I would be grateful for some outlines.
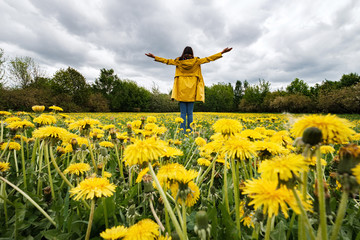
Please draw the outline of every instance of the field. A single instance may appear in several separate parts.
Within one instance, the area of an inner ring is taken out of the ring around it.
[[[179,113],[63,113],[61,108],[54,106],[45,111],[43,106],[33,106],[34,112],[12,112],[0,111],[1,128],[0,145],[0,239],[203,239],[360,239],[359,183],[360,179],[360,150],[357,145],[360,139],[360,115],[305,115],[277,114],[195,113],[191,131],[180,129],[181,118]]]

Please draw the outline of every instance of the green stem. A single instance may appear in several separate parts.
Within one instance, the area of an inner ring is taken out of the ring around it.
[[[62,172],[58,166],[54,157],[52,147],[50,147],[50,158],[53,165],[60,176],[63,180],[70,188],[74,188],[74,187]],[[82,201],[87,208],[90,209],[90,207],[88,203],[83,199],[82,200]]]
[[[85,240],[89,240],[90,238],[90,236],[92,225],[95,209],[95,197],[91,202],[91,206],[89,218],[88,225],[86,233]]]
[[[105,198],[102,198],[102,202],[104,211],[105,227],[108,228],[109,228],[108,218],[107,209],[106,205]]]
[[[93,151],[91,145],[91,143],[89,137],[87,137],[88,144],[89,148],[88,146],[90,154],[94,169],[94,170],[97,175],[98,168],[97,170],[97,166],[94,156]]]
[[[265,236],[265,240],[270,240],[271,224],[272,221],[271,220],[273,217],[270,218],[268,215],[267,222]]]
[[[120,159],[118,148],[117,142],[115,145],[115,151],[119,167],[120,175],[123,179],[124,178],[123,169],[122,159]],[[122,149],[122,144],[121,147]]]
[[[240,215],[239,206],[240,208],[239,199],[239,180],[236,173],[236,167],[234,158],[231,158],[231,163],[232,177],[234,189],[234,193],[235,209],[236,224],[239,236],[239,239],[241,239],[241,232],[240,219]]]
[[[195,140],[192,144],[192,145],[186,159],[184,163],[185,168],[186,168],[188,164],[194,155],[196,151],[192,151],[195,144]],[[191,158],[190,156],[190,160],[189,157],[190,153],[192,153]]]
[[[177,221],[176,217],[164,192],[158,180],[150,162],[149,161],[148,165],[150,172],[153,178],[157,188],[163,200],[165,208],[167,208],[168,212],[178,234],[181,240],[185,240],[185,238],[182,231],[178,221]]]
[[[17,154],[15,148],[13,152],[14,154],[14,156],[15,166],[17,178],[19,175],[19,170],[17,158]]]
[[[21,194],[27,199],[31,202],[30,203],[34,205],[49,221],[56,227],[56,223],[55,222],[34,200],[19,188],[15,185],[10,182],[6,179],[0,176],[0,180],[1,180],[5,182],[20,193]]]
[[[0,158],[1,160],[3,156],[7,150],[9,146],[9,144],[11,140],[10,138],[5,146],[5,148],[0,156]]]
[[[297,204],[300,209],[303,221],[304,221],[308,230],[311,240],[315,240],[315,235],[313,231],[313,229],[311,225],[306,212],[304,208],[301,200],[298,194],[294,188],[293,187],[292,191],[295,198],[297,202]],[[303,236],[305,236],[305,234],[303,231]]]
[[[50,165],[49,158],[49,148],[48,143],[45,143],[44,148],[44,153],[45,161],[47,165],[49,179],[49,183],[50,183],[52,199],[55,200],[55,192],[54,190],[52,178]]]
[[[286,240],[287,240],[289,239],[291,235],[291,231],[293,227],[294,221],[295,223],[296,213],[294,212],[293,211],[292,216],[290,222],[288,232],[287,230]]]
[[[27,185],[26,170],[25,162],[24,149],[24,145],[23,136],[22,133],[20,137],[21,141],[20,139],[21,145],[21,154],[22,166],[23,176],[24,184],[24,188],[27,189]]]
[[[38,172],[39,170],[38,175],[38,182],[37,193],[39,196],[42,186],[42,180],[41,176],[42,166],[44,150],[44,141],[43,141],[40,146],[38,161],[39,167]]]
[[[205,177],[209,172],[212,168],[213,166],[216,162],[217,157],[219,153],[217,153],[217,154],[214,158],[211,163],[205,171],[198,180],[197,182],[196,180],[196,185],[199,186],[201,185],[203,180]]]
[[[1,122],[1,129],[0,138],[0,142],[4,141],[3,140],[3,137],[4,123],[2,119]]]
[[[330,240],[334,240],[338,239],[339,236],[338,236],[342,223],[344,217],[346,212],[346,209],[348,201],[348,195],[349,195],[348,191],[344,190],[343,190],[341,199],[340,204],[338,210],[337,216],[334,227],[333,228]]]
[[[208,199],[209,199],[211,191],[211,189],[213,185],[215,173],[215,169],[216,165],[214,164],[213,163],[212,169],[210,183],[208,191]]]
[[[327,225],[326,212],[325,193],[324,186],[322,169],[321,162],[321,156],[320,147],[316,145],[316,158],[317,156],[316,163],[316,168],[318,187],[319,208],[320,225],[321,233],[321,238],[322,240],[326,240],[328,236],[327,235]]]
[[[230,209],[229,205],[228,192],[227,175],[227,155],[225,156],[224,169],[224,183],[223,188],[224,186],[223,193],[223,197],[226,208],[229,214],[230,214]]]
[[[0,194],[3,200],[4,209],[5,223],[6,227],[8,227],[8,222],[7,205],[7,200],[8,202],[6,191],[6,184],[5,182],[1,182],[1,194]]]
[[[183,233],[186,240],[187,238],[187,229],[186,214],[186,207],[185,200],[183,200],[182,203],[182,215],[183,223],[182,227],[183,229]]]
[[[245,174],[245,179],[247,179],[245,180],[250,179],[249,176],[249,174],[247,168],[245,164],[245,161],[241,160],[240,161]]]

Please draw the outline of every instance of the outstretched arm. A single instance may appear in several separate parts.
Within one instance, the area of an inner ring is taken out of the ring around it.
[[[199,63],[201,64],[211,62],[209,61],[214,61],[222,57],[222,53],[223,54],[232,50],[232,48],[228,48],[228,47],[224,49],[220,52],[211,56],[199,59]]]
[[[164,63],[168,65],[175,65],[175,61],[172,59],[167,59],[159,57],[156,56],[151,53],[145,53],[146,56],[150,57],[155,59],[155,61]]]

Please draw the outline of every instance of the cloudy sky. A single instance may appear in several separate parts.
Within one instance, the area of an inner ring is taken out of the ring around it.
[[[167,58],[175,58],[180,55],[185,46],[193,46],[195,56],[204,57],[219,52],[226,47],[233,47],[233,51],[226,53],[222,59],[203,65],[202,69],[205,83],[210,86],[219,82],[234,83],[238,80],[246,80],[252,84],[258,83],[259,78],[270,82],[272,89],[285,87],[295,78],[301,78],[311,86],[326,79],[336,81],[344,74],[352,72],[360,73],[360,0],[305,0],[299,1],[275,0],[115,0],[0,0],[0,47],[4,50],[7,60],[19,56],[28,56],[34,59],[50,78],[58,70],[69,66],[78,70],[91,83],[98,77],[101,68],[112,69],[122,79],[131,79],[149,90],[155,84],[164,93],[172,90],[174,67],[155,62],[143,54],[148,52]]]

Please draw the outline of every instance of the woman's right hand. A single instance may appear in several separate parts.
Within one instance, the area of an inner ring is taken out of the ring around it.
[[[146,53],[145,55],[152,58],[156,58],[154,57],[156,56],[151,53]]]
[[[232,50],[232,48],[228,48],[228,47],[222,50],[224,51],[220,52],[223,54]]]

